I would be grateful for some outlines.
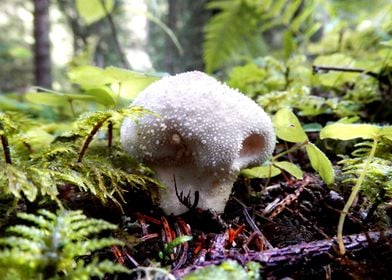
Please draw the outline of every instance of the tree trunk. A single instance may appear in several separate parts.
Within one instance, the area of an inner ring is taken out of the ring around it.
[[[176,71],[176,61],[178,58],[177,51],[175,46],[171,39],[168,37],[166,37],[165,52],[165,70],[173,75]],[[177,0],[168,0],[168,1],[167,27],[168,26],[175,34],[177,30],[177,13],[176,9],[177,5]]]
[[[49,33],[50,29],[49,18],[49,0],[34,0],[34,37],[35,41],[34,46],[34,52],[35,82],[37,86],[47,88],[51,88],[52,83],[51,68],[50,46]]]

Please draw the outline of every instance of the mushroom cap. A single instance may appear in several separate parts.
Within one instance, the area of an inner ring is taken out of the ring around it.
[[[135,99],[132,105],[143,107],[159,115],[148,114],[143,116],[136,122],[126,118],[121,128],[121,141],[124,149],[155,170],[159,179],[171,189],[161,193],[161,206],[165,212],[177,214],[186,211],[186,207],[181,205],[172,188],[176,177],[177,188],[185,195],[192,194],[197,190],[200,196],[198,207],[205,209],[211,208],[222,213],[231,191],[232,184],[241,168],[260,163],[266,160],[273,152],[275,145],[275,135],[271,120],[261,107],[248,97],[207,75],[201,72],[194,71],[167,77],[151,84]],[[217,206],[215,199],[208,196],[221,196],[224,201]],[[175,202],[170,200],[169,192],[173,193]],[[180,204],[177,209],[173,210],[173,203]],[[212,202],[205,202],[210,198]],[[168,201],[162,201],[164,197]]]

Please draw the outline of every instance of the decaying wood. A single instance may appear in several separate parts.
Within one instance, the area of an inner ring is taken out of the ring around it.
[[[277,270],[288,269],[298,267],[303,267],[309,265],[315,265],[324,266],[329,264],[334,260],[336,260],[339,256],[336,250],[337,246],[336,238],[332,239],[321,240],[289,246],[282,248],[276,248],[260,252],[250,251],[246,254],[242,253],[238,250],[233,249],[225,250],[215,248],[209,249],[203,259],[206,260],[202,264],[198,258],[194,264],[182,270],[172,271],[176,276],[180,277],[190,272],[203,266],[214,264],[218,264],[228,259],[233,259],[244,265],[248,262],[252,261],[260,263],[264,273],[270,273]],[[357,253],[368,248],[373,244],[380,242],[388,243],[392,242],[392,230],[381,232],[371,232],[351,235],[344,237],[344,242],[348,254]]]

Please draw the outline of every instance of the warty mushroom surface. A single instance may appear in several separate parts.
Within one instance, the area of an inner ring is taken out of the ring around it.
[[[261,163],[270,157],[274,149],[276,140],[272,123],[268,115],[255,102],[238,91],[233,89],[202,72],[194,71],[170,76],[153,83],[140,93],[131,105],[143,107],[155,113],[143,115],[137,122],[125,118],[121,128],[121,141],[125,150],[155,171],[157,178],[167,187],[160,191],[160,206],[166,214],[180,215],[189,209],[179,201],[175,191],[175,183],[179,193],[183,192],[183,197],[189,194],[192,202],[196,191],[200,194],[197,207],[205,210],[210,209],[219,213],[223,212],[230,195],[233,184],[242,168]]]

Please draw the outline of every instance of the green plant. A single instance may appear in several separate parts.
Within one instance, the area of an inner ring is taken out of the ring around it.
[[[72,113],[71,117],[77,117],[85,108],[87,104],[94,104],[96,108],[113,109],[117,109],[128,105],[129,100],[133,99],[138,93],[151,83],[159,79],[157,76],[144,74],[115,67],[107,67],[104,69],[93,66],[85,65],[71,68],[68,73],[69,78],[72,83],[77,84],[80,88],[81,93],[67,93],[41,89],[46,92],[34,92],[26,94],[26,99],[31,103],[50,106],[58,110],[67,110]],[[80,111],[74,108],[79,108]]]
[[[299,179],[302,178],[302,170],[296,165],[287,161],[278,161],[279,158],[284,156],[299,149],[304,148],[308,156],[311,165],[320,175],[323,180],[326,184],[332,184],[334,181],[334,173],[331,162],[329,160],[326,156],[317,146],[310,142],[305,132],[296,116],[289,109],[282,109],[277,112],[273,118],[276,134],[281,139],[288,142],[295,143],[292,147],[281,153],[272,157],[272,159],[268,164],[248,169],[244,169],[241,173],[247,177],[256,178],[269,178],[280,174],[282,170],[287,172]]]
[[[365,69],[347,68],[360,63],[345,55],[338,53],[332,55],[320,56],[315,59],[312,73],[312,67],[304,55],[293,55],[285,62],[269,56],[257,58],[243,66],[234,67],[229,73],[228,84],[233,87],[250,96],[268,112],[272,114],[285,107],[289,107],[297,110],[300,116],[312,117],[325,114],[334,117],[360,117],[368,104],[380,102],[383,92],[379,90],[380,84],[378,74],[372,72],[368,75]],[[327,69],[336,69],[331,72]]]
[[[313,13],[317,5],[316,1],[304,1],[300,0],[290,1],[285,0],[273,1],[247,0],[230,0],[228,1],[216,0],[208,3],[207,9],[220,11],[211,18],[205,27],[204,56],[204,60],[206,67],[206,72],[210,73],[236,60],[245,60],[249,57],[253,57],[266,54],[267,46],[262,36],[266,31],[284,29],[283,35],[284,48],[283,52],[285,57],[289,57],[293,53],[303,44],[308,41],[311,36],[320,29],[321,25],[314,17]]]
[[[170,242],[164,244],[164,246],[163,250],[159,252],[159,258],[165,261],[166,260],[168,260],[170,255],[174,253],[175,248],[183,243],[187,242],[191,240],[192,240],[192,236],[182,235],[184,236],[179,236],[174,239]]]
[[[240,279],[257,280],[261,278],[259,272],[261,265],[255,262],[250,262],[246,264],[246,267],[243,267],[235,261],[229,260],[225,261],[218,265],[210,265],[199,269],[186,275],[183,279],[186,280],[218,279],[226,280],[235,279]]]
[[[102,220],[88,218],[79,211],[60,210],[55,214],[45,210],[39,210],[38,215],[19,213],[18,217],[31,225],[21,224],[12,226],[7,229],[9,236],[0,239],[0,271],[3,279],[85,279],[89,279],[94,276],[102,278],[107,273],[130,273],[127,268],[108,260],[101,260],[93,256],[93,252],[114,245],[124,245],[121,241],[108,237],[93,237],[102,232],[109,230],[116,230],[116,226]]]
[[[176,277],[172,274],[167,269],[156,267],[146,267],[140,266],[131,270],[131,277],[133,276],[136,279],[152,279],[171,280],[176,280]],[[131,279],[135,279],[133,278],[131,278]]]
[[[5,167],[0,170],[0,187],[5,194],[12,194],[16,199],[23,198],[31,202],[36,200],[49,198],[61,204],[58,198],[58,186],[69,184],[76,186],[82,191],[91,193],[104,202],[110,199],[117,203],[120,208],[122,206],[117,200],[122,198],[123,191],[130,186],[152,191],[158,182],[143,174],[142,167],[123,152],[118,146],[118,140],[113,142],[113,124],[119,124],[124,117],[135,119],[148,111],[136,107],[127,109],[111,110],[86,114],[80,117],[74,124],[75,128],[66,134],[56,137],[48,133],[25,133],[24,129],[38,129],[25,117],[20,117],[19,121],[11,118],[9,114],[0,114],[0,134],[4,156],[0,163]],[[108,126],[107,141],[97,139],[92,145],[93,139],[99,130],[104,126]],[[134,173],[125,172],[126,168],[134,168]],[[88,149],[95,149],[95,153],[87,154]],[[38,128],[42,127],[38,122]]]
[[[366,124],[352,124],[336,123],[327,126],[320,131],[320,139],[329,138],[340,140],[349,140],[359,138],[373,140],[370,142],[361,143],[360,147],[354,155],[360,160],[350,167],[346,168],[346,174],[354,174],[358,176],[354,181],[355,185],[352,189],[351,193],[340,215],[337,234],[340,254],[345,255],[345,249],[343,241],[343,228],[345,219],[358,193],[366,182],[366,177],[371,173],[374,179],[374,173],[383,173],[387,180],[382,182],[388,190],[389,194],[391,191],[391,187],[388,178],[392,175],[390,167],[391,157],[384,168],[381,160],[375,160],[376,156],[376,152],[383,138],[392,141],[392,126],[381,126]],[[390,154],[391,151],[385,153]],[[350,161],[344,161],[347,163]]]

